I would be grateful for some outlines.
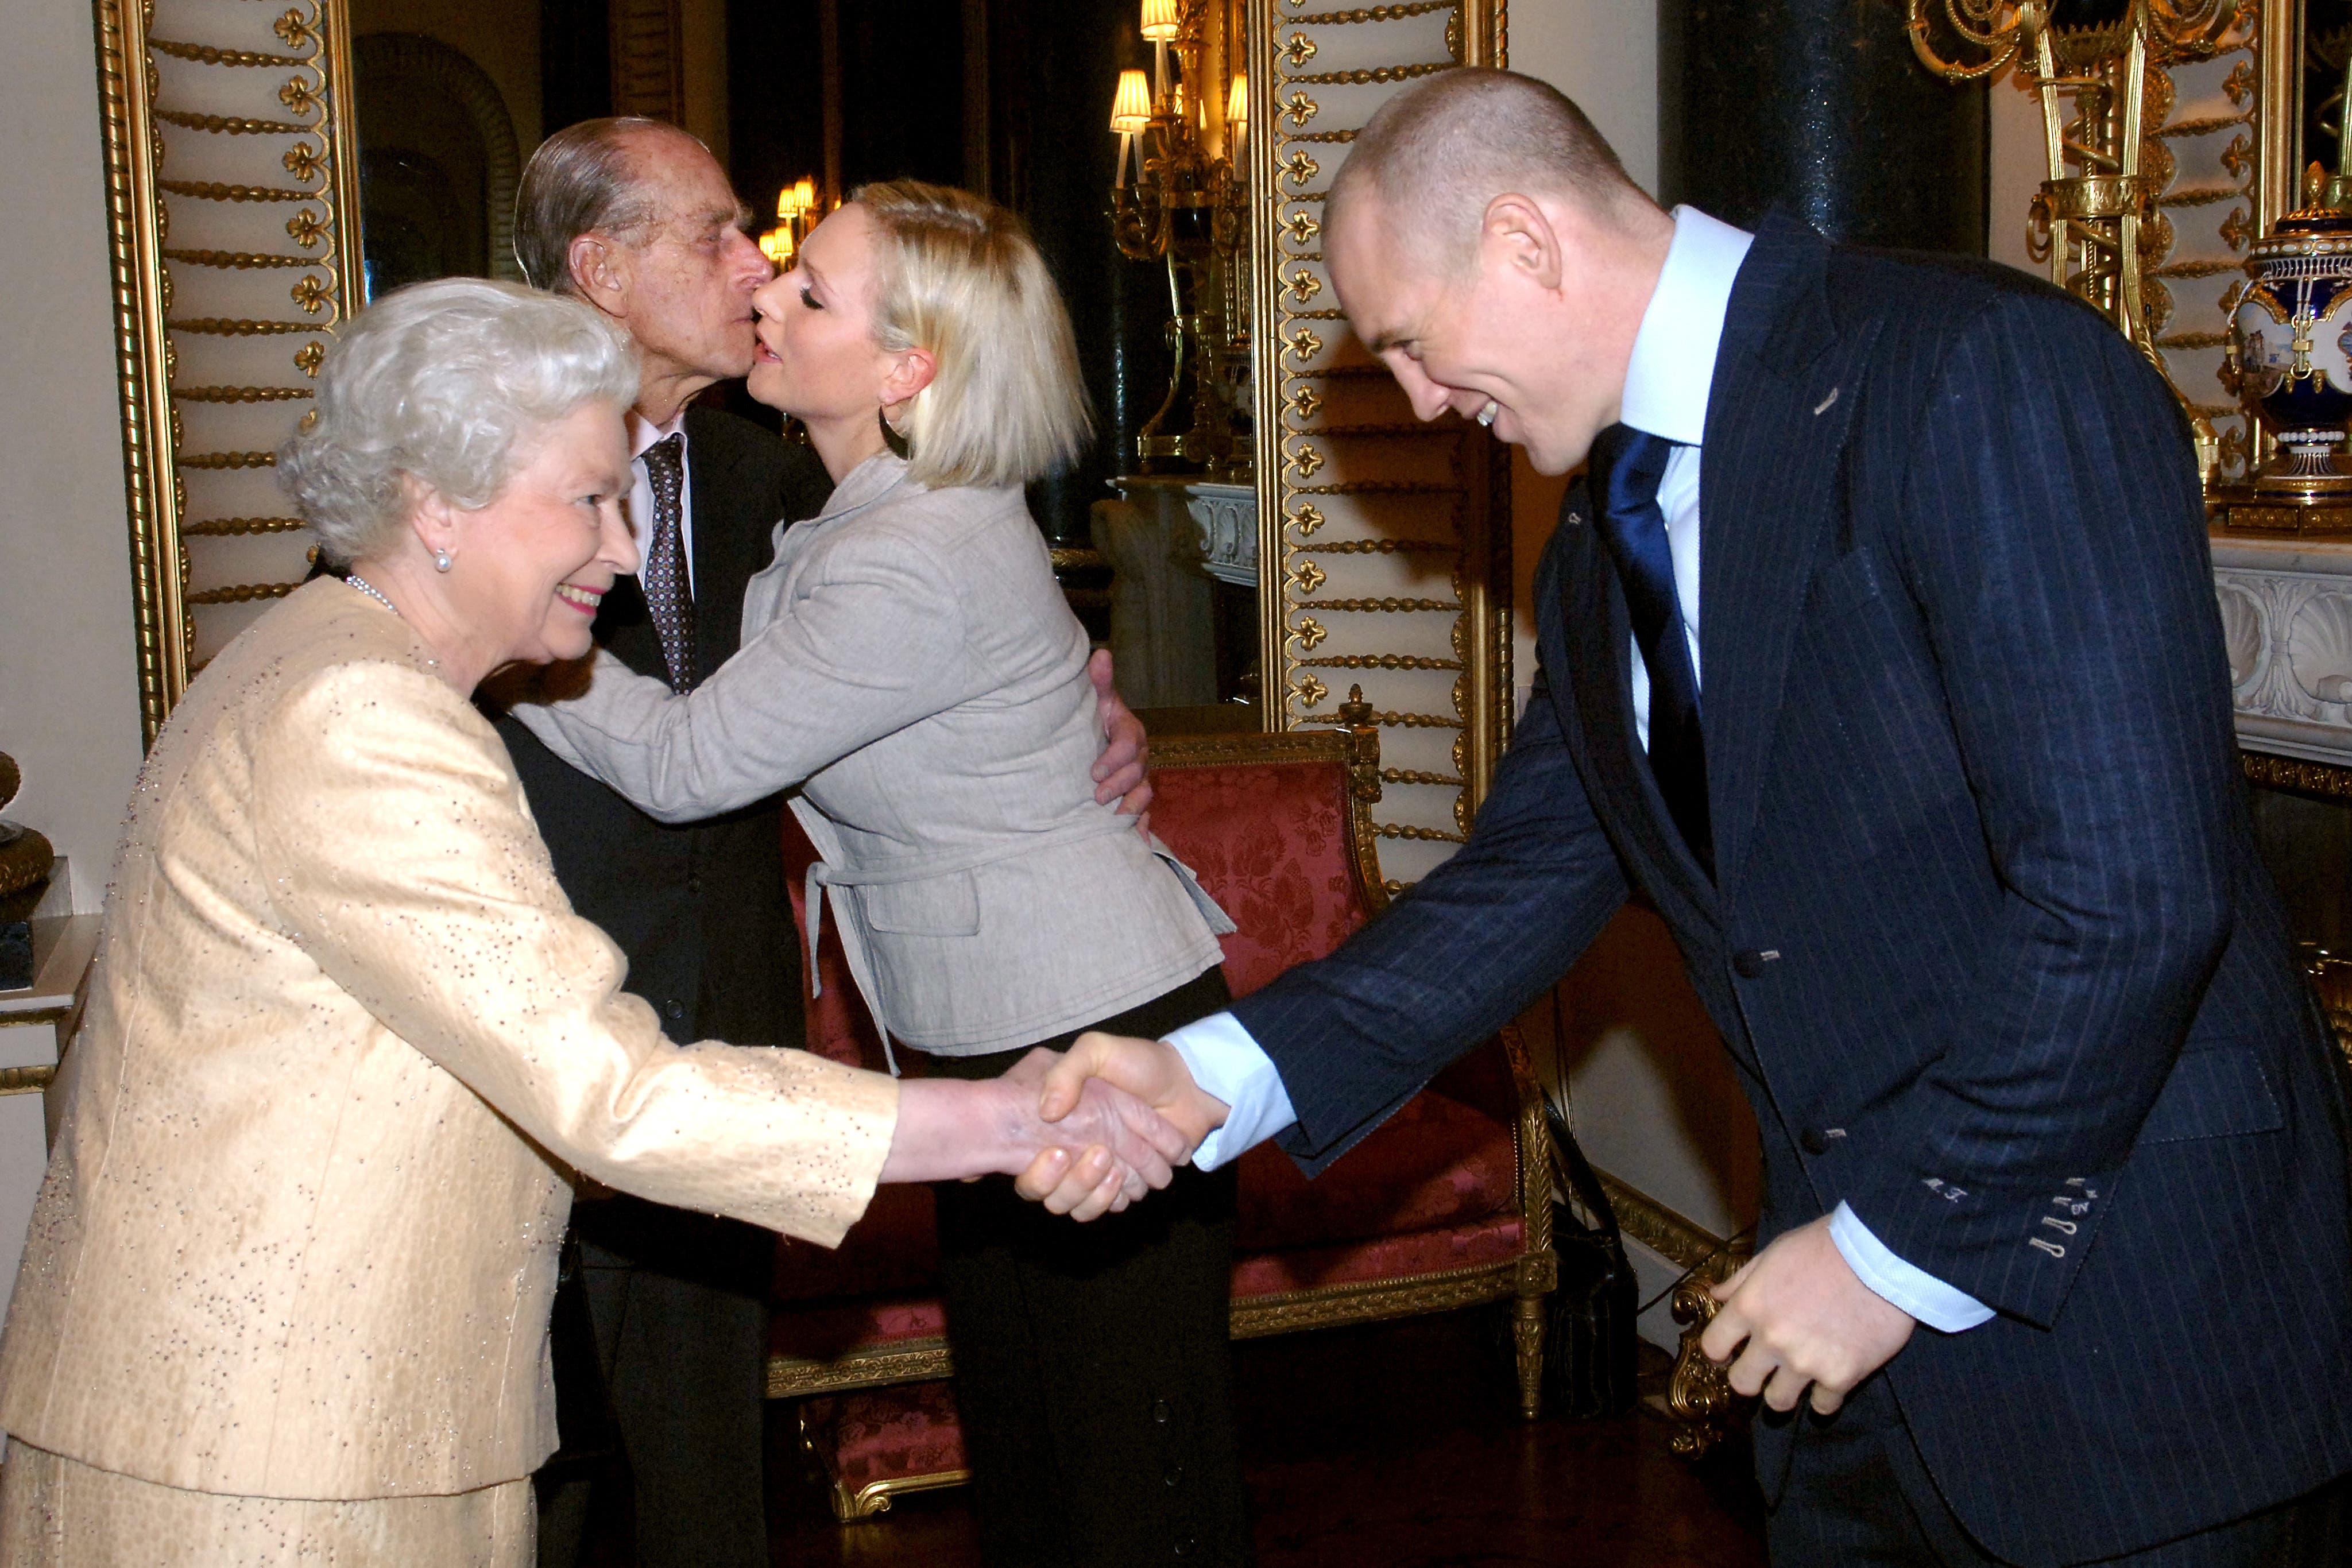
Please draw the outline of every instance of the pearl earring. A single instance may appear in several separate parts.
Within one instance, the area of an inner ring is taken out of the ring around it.
[[[452,568],[452,559],[446,549],[436,549],[434,553],[434,561],[437,571],[447,573]]]

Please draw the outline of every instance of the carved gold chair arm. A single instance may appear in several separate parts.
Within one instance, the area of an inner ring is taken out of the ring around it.
[[[1711,1362],[1699,1348],[1699,1340],[1720,1306],[1708,1287],[1733,1273],[1747,1260],[1748,1249],[1731,1249],[1675,1287],[1669,1308],[1675,1322],[1685,1324],[1666,1396],[1667,1413],[1680,1427],[1670,1440],[1673,1452],[1689,1458],[1700,1458],[1728,1435],[1744,1402],[1733,1394],[1727,1381],[1727,1368]]]
[[[2302,946],[2305,970],[2318,996],[2338,1049],[2352,1061],[2352,962],[2334,956],[2306,943]]]

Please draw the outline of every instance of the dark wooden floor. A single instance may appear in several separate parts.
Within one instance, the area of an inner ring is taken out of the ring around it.
[[[1669,1453],[1670,1427],[1647,1412],[1600,1423],[1519,1422],[1490,1313],[1484,1311],[1247,1343],[1237,1347],[1245,1449],[1261,1568],[1497,1568],[1571,1563],[1587,1568],[1760,1568],[1761,1510],[1743,1447],[1725,1449],[1696,1467]],[[779,1568],[866,1568],[881,1564],[978,1568],[969,1496],[960,1489],[904,1498],[887,1517],[845,1528],[835,1524],[816,1485],[786,1442],[786,1422],[772,1421],[772,1530]],[[1654,1383],[1663,1375],[1664,1356],[1648,1363]]]

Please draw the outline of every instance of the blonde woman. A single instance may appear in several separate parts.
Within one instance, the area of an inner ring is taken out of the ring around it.
[[[619,507],[629,482],[624,413],[638,386],[634,351],[587,307],[506,285],[454,278],[394,293],[350,324],[321,370],[315,423],[281,453],[279,470],[330,560],[351,570],[289,595],[212,660],[162,730],[143,768],[110,883],[88,1012],[62,1067],[63,1115],[0,1345],[0,1424],[10,1436],[0,1499],[0,1563],[10,1568],[245,1568],[320,1563],[523,1568],[535,1552],[530,1475],[555,1446],[548,1314],[575,1176],[833,1245],[861,1213],[877,1182],[1021,1170],[1079,1216],[1141,1195],[1185,1145],[1128,1101],[1076,1130],[1036,1121],[1038,1061],[1008,1084],[906,1083],[796,1051],[667,1041],[650,1006],[624,993],[621,953],[563,898],[502,743],[468,698],[494,667],[581,656],[599,600],[637,557]],[[1051,1153],[1069,1140],[1118,1151],[1117,1190],[1098,1182],[1104,1155]]]
[[[838,488],[822,516],[779,533],[775,562],[746,592],[742,652],[688,696],[603,658],[584,698],[521,714],[550,746],[665,820],[695,820],[802,784],[793,807],[823,855],[810,925],[830,915],[886,1037],[925,1054],[928,1076],[993,1077],[1030,1048],[1120,1019],[1119,1032],[1150,1036],[1222,1004],[1217,932],[1232,928],[1181,866],[1095,798],[1089,768],[1100,747],[1084,632],[1062,599],[1020,486],[1071,461],[1088,433],[1070,327],[1051,277],[1014,217],[965,193],[901,182],[866,187],[810,235],[795,267],[762,289],[752,395],[801,419]],[[1167,1192],[1073,1240],[1035,1225],[1003,1182],[938,1188],[950,1335],[988,1559],[1003,1565],[1131,1564],[1177,1554],[1220,1564],[1245,1561],[1248,1547],[1230,1404],[1227,1340],[1233,1176],[1182,1170]]]

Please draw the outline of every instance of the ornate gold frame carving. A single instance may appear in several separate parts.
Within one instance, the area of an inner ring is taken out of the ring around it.
[[[2352,767],[2242,748],[2240,758],[2243,776],[2252,784],[2338,800],[2352,800]]]
[[[854,1490],[837,1476],[832,1478],[827,1498],[836,1521],[844,1525],[888,1513],[897,1496],[965,1484],[971,1478],[970,1469],[959,1469],[880,1479]],[[830,1473],[819,1432],[813,1429],[805,1406],[799,1414],[799,1432],[803,1450],[824,1471]]]
[[[1666,1414],[1680,1425],[1671,1440],[1672,1451],[1687,1458],[1702,1458],[1729,1433],[1736,1402],[1727,1384],[1727,1369],[1706,1359],[1697,1343],[1718,1306],[1707,1288],[1736,1271],[1749,1253],[1745,1241],[1722,1239],[1604,1171],[1597,1171],[1623,1235],[1643,1244],[1687,1274],[1674,1289],[1669,1309],[1676,1323],[1685,1324],[1665,1400]]]
[[[274,465],[273,448],[294,426],[329,336],[347,313],[347,293],[361,277],[347,18],[336,0],[250,0],[230,10],[192,0],[95,0],[142,721],[150,741],[192,678],[203,651],[230,634],[242,617],[232,609],[290,592],[305,562],[295,520],[237,515],[271,497],[247,477]],[[287,336],[305,340],[283,355],[247,346]],[[166,163],[198,176],[167,178]]]
[[[1330,291],[1320,248],[1320,205],[1349,140],[1395,85],[1460,65],[1506,62],[1503,0],[1428,0],[1364,8],[1327,9],[1311,0],[1251,0],[1249,14],[1252,345],[1260,533],[1263,699],[1270,728],[1334,722],[1340,671],[1368,692],[1370,721],[1389,730],[1386,820],[1375,825],[1391,892],[1400,890],[1444,859],[1465,836],[1511,728],[1507,451],[1485,432],[1454,420],[1425,425],[1414,421],[1387,371],[1354,341]]]

